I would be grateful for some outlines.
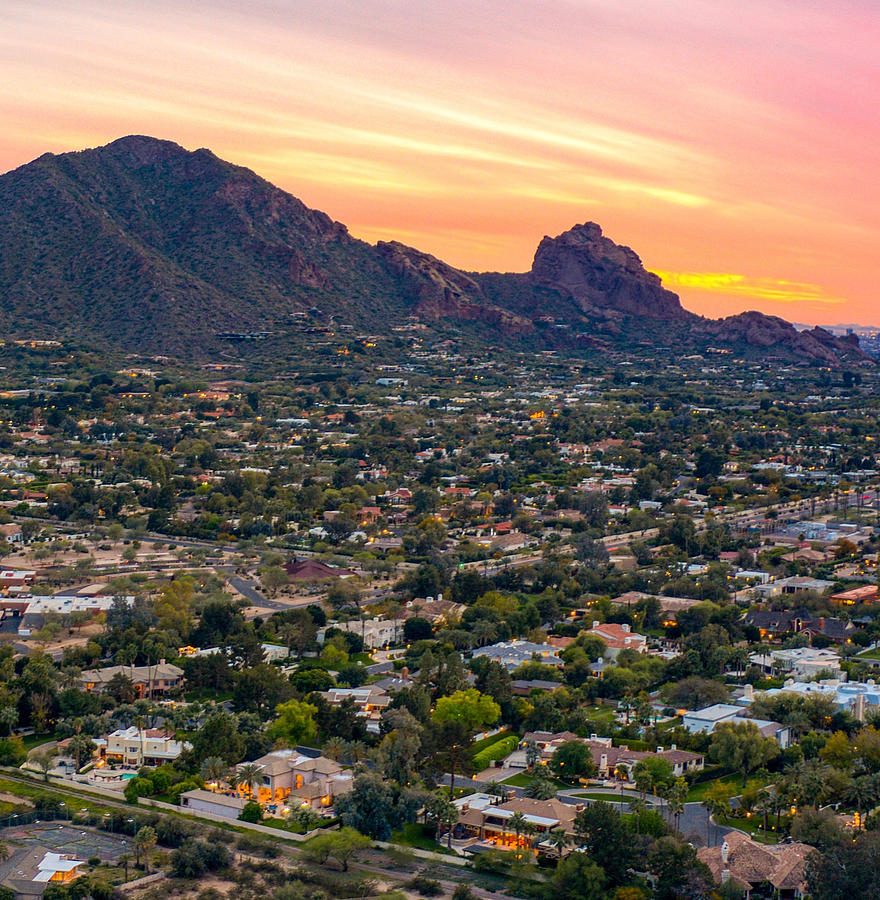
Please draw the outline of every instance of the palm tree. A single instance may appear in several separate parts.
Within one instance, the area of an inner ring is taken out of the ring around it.
[[[74,757],[77,772],[81,767],[81,758],[84,756],[90,757],[96,746],[89,736],[80,733],[73,735],[68,743],[68,750]]]
[[[145,725],[145,719],[143,715],[137,714],[134,719],[134,723],[138,731],[140,747],[140,755],[139,759],[140,765],[144,765],[144,751],[143,732]]]
[[[207,757],[202,763],[199,772],[201,778],[208,784],[216,784],[224,780],[227,776],[229,772],[229,766],[223,758],[214,756],[215,757]]]
[[[762,825],[765,835],[768,830],[768,815],[776,811],[777,806],[776,799],[773,794],[763,791],[759,797],[756,806],[756,810],[762,817]]]
[[[157,835],[155,829],[150,826],[143,826],[136,834],[134,838],[134,844],[138,862],[141,854],[144,854],[144,867],[145,873],[149,873],[149,852],[157,842]]]
[[[246,763],[236,768],[235,775],[236,786],[244,784],[248,790],[249,795],[253,800],[255,787],[261,780],[261,773],[263,766],[253,763]]]
[[[863,822],[862,812],[873,807],[877,799],[877,785],[874,775],[864,775],[849,781],[843,792],[843,799],[854,807],[858,815],[858,821]]]
[[[131,854],[127,853],[123,853],[119,858],[118,862],[123,865],[124,869],[124,878],[127,883],[128,880],[128,867],[131,860]]]
[[[549,832],[546,838],[547,842],[556,849],[557,857],[561,860],[564,848],[570,843],[570,838],[563,828],[556,828]]]
[[[536,742],[532,740],[526,743],[525,750],[525,758],[527,767],[530,771],[533,770],[541,758],[541,751]]]
[[[669,812],[674,818],[674,831],[678,831],[680,817],[684,810],[686,797],[689,789],[687,783],[684,778],[678,778],[670,787],[668,791],[668,796]]]
[[[713,817],[717,815],[722,815],[725,810],[729,809],[727,803],[708,794],[701,800],[701,804],[707,812],[707,846],[711,844],[711,828],[713,821]]]
[[[505,828],[505,831],[512,828],[516,836],[516,844],[519,845],[519,839],[527,824],[525,816],[519,812],[514,812],[507,821]]]
[[[338,738],[332,738],[323,746],[323,755],[329,759],[337,761],[341,758],[344,752],[344,742]]]

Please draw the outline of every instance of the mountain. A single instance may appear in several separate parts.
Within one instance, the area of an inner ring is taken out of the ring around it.
[[[774,355],[831,365],[867,360],[852,337],[838,338],[820,329],[800,333],[783,320],[754,313],[712,321],[689,313],[633,251],[606,238],[597,224],[578,225],[556,238],[544,237],[528,274],[467,273],[396,241],[372,245],[351,237],[346,227],[241,167],[223,161],[206,149],[190,152],[171,142],[131,135],[100,148],[58,155],[49,154],[0,177],[0,327],[11,337],[59,338],[94,346],[199,357],[228,346],[228,333],[269,332],[280,337],[333,322],[368,330],[416,322],[442,333],[465,332],[475,341],[505,341],[516,347],[652,346],[658,333],[681,350],[723,344],[745,353]]]

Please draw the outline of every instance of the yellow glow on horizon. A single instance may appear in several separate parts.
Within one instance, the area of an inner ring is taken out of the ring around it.
[[[803,302],[827,304],[831,305],[846,303],[845,299],[828,295],[820,285],[790,281],[785,279],[755,278],[733,273],[703,272],[671,272],[654,270],[667,288],[703,291],[719,294],[751,297],[756,299],[782,303],[798,303]]]

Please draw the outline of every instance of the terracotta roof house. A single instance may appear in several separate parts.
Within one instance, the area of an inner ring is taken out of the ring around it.
[[[577,814],[584,807],[565,804],[555,799],[543,800],[521,797],[508,800],[493,795],[475,793],[454,801],[459,810],[459,820],[453,827],[453,838],[463,841],[489,843],[501,849],[514,849],[518,846],[525,846],[526,835],[520,834],[518,843],[514,829],[509,827],[508,822],[516,813],[520,813],[534,830],[533,840],[538,843],[553,830],[561,828],[569,835],[574,834],[574,820]]]
[[[806,892],[805,873],[806,858],[815,849],[807,844],[797,843],[766,845],[754,841],[741,832],[732,831],[726,835],[724,843],[720,846],[699,848],[697,856],[710,870],[716,882],[723,883],[733,879],[744,889],[746,900],[750,900],[752,892],[769,895],[785,900],[789,898],[802,898]]]
[[[144,666],[111,666],[106,668],[83,671],[79,677],[80,686],[89,693],[100,693],[116,675],[123,675],[131,680],[139,696],[152,696],[182,687],[185,680],[183,669],[168,663],[161,659],[156,665]]]
[[[830,597],[830,601],[845,605],[853,605],[863,603],[875,603],[878,599],[878,585],[874,584],[868,584],[849,590],[834,594]]]
[[[598,637],[605,642],[607,649],[606,656],[614,660],[621,650],[631,649],[641,653],[647,652],[647,640],[645,636],[631,631],[629,625],[613,623],[600,623],[594,620],[592,628],[587,631],[588,634]]]
[[[329,807],[335,797],[351,790],[352,776],[340,764],[323,756],[315,757],[306,756],[293,749],[283,749],[268,753],[254,762],[260,769],[256,792],[258,801],[265,804],[289,803],[321,809]],[[242,784],[238,786],[238,793],[246,796],[249,792],[249,786]]]

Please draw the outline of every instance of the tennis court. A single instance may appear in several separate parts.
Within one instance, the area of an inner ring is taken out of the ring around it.
[[[98,857],[104,861],[115,862],[123,854],[132,851],[131,838],[80,826],[35,822],[28,825],[7,827],[0,829],[0,839],[19,845],[38,844],[54,851],[72,854],[82,859]]]

